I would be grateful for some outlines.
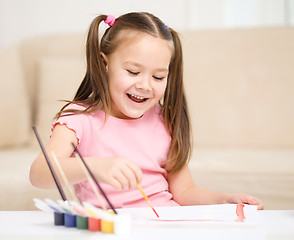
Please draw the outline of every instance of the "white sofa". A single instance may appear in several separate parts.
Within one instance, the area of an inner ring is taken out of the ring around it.
[[[294,209],[294,69],[294,28],[275,27],[271,28],[193,31],[182,32],[184,56],[185,84],[191,115],[194,138],[194,152],[189,165],[196,183],[216,191],[245,192],[259,197],[265,204],[265,209]],[[44,142],[49,139],[51,119],[63,104],[56,100],[72,98],[83,76],[85,69],[85,33],[75,33],[34,37],[0,51],[0,110],[1,114],[0,123],[1,132],[0,137],[0,185],[1,189],[0,210],[34,210],[32,198],[59,198],[57,190],[42,190],[31,187],[28,176],[30,165],[40,151],[31,128],[34,124],[38,129]]]

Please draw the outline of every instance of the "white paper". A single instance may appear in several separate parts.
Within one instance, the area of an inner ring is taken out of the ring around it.
[[[122,212],[130,214],[134,221],[142,221],[165,222],[184,222],[207,223],[236,223],[255,224],[257,216],[257,206],[251,205],[243,205],[244,219],[237,216],[237,204],[220,204],[216,205],[201,205],[191,206],[169,207],[154,207],[159,216],[158,219],[152,209],[148,207],[144,208],[132,208],[118,209],[118,212]]]

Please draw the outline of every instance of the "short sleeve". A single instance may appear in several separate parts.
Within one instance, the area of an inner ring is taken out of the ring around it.
[[[83,118],[84,114],[75,114],[71,115],[67,115],[59,117],[52,125],[51,129],[52,133],[56,125],[58,125],[58,124],[66,126],[69,130],[73,131],[77,139],[79,145],[83,135],[83,126],[82,121],[83,123]],[[81,106],[78,105],[72,104],[65,108],[68,109],[82,110],[85,108]]]

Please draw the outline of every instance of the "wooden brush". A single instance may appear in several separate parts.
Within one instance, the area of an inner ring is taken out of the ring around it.
[[[66,197],[61,185],[54,170],[52,165],[51,164],[47,154],[43,145],[40,138],[38,133],[36,127],[33,127],[33,129],[37,139],[42,151],[47,163],[54,180],[55,183],[57,187],[63,201],[66,201]]]
[[[87,165],[83,158],[74,144],[72,143],[73,146],[76,152],[79,157],[79,158],[82,163],[82,164],[86,169],[85,173],[86,173],[88,177],[90,174],[90,180],[91,178],[93,182],[94,181],[96,185],[99,189],[102,194],[115,214],[117,214],[117,212],[114,208],[107,196],[101,187],[94,175]],[[95,188],[94,186],[93,190]],[[90,182],[91,184],[91,181]]]
[[[71,197],[74,201],[79,203],[79,201],[73,189],[72,185],[70,185],[68,180],[55,154],[52,150],[51,153],[51,154],[54,161],[58,169],[63,180],[65,184],[68,189],[69,193],[71,196]]]
[[[107,209],[100,195],[97,190],[97,188],[94,181],[93,180],[89,174],[80,157],[78,154],[75,154],[75,156],[79,161],[84,172],[93,190],[93,191],[101,206],[106,212],[107,210]]]

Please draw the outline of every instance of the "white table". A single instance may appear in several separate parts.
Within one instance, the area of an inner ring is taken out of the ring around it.
[[[106,234],[99,232],[91,232],[87,230],[81,230],[73,228],[67,228],[63,226],[54,226],[52,213],[48,213],[39,211],[4,211],[0,212],[0,240],[13,239],[36,239],[40,240],[55,239],[130,239],[140,240],[143,239],[153,240],[160,239],[178,239],[224,239],[228,240],[233,239],[256,239],[260,240],[267,239],[277,239],[281,240],[288,239],[294,239],[294,210],[265,210],[257,212],[257,221],[255,226],[248,226],[224,224],[211,224],[187,222],[163,222],[133,221],[131,233],[127,235]]]

